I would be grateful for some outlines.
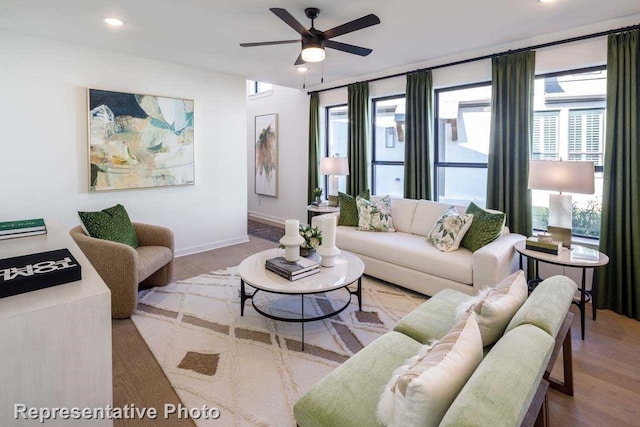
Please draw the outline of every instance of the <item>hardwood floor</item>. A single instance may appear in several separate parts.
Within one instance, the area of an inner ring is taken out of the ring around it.
[[[640,322],[616,314],[608,310],[599,310],[597,322],[587,320],[585,342],[580,339],[579,311],[573,305],[571,309],[576,314],[572,326],[572,335],[575,396],[569,397],[554,390],[549,391],[550,422],[552,426],[640,426],[640,328]],[[160,412],[165,403],[178,403],[179,399],[155,359],[130,320],[113,320],[113,333],[114,405],[119,406],[133,403],[138,407],[156,407]],[[276,243],[251,236],[251,242],[175,259],[175,279],[184,279],[214,270],[239,264],[249,254],[274,247]],[[181,426],[194,425],[191,421],[174,419],[164,420],[135,421],[117,421],[115,426]],[[560,357],[554,368],[555,377],[561,377],[562,362]]]

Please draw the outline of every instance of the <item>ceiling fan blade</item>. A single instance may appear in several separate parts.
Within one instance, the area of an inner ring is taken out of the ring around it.
[[[325,40],[325,47],[331,48],[345,52],[362,56],[366,56],[370,54],[373,50],[371,49],[353,45],[334,41],[332,40]]]
[[[274,45],[285,44],[296,43],[300,43],[300,42],[299,38],[295,40],[288,40],[276,41],[262,42],[244,43],[240,43],[241,48],[242,47],[252,47],[259,46]]]
[[[300,53],[296,60],[294,64],[295,65],[301,65],[306,63],[302,58],[301,54]]]
[[[277,16],[286,23],[298,33],[304,36],[311,36],[310,32],[286,10],[282,8],[270,8],[269,10]]]
[[[348,33],[372,26],[380,23],[380,19],[374,14],[370,14],[363,17],[325,31],[322,33],[325,39],[329,39]]]

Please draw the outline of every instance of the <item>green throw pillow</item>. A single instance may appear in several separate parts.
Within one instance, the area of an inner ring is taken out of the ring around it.
[[[357,206],[355,197],[349,195],[341,192],[338,193],[340,211],[340,215],[338,225],[353,226],[358,226],[358,221],[359,219]],[[368,189],[363,191],[357,195],[367,200],[370,200],[370,192]]]
[[[467,209],[465,214],[473,214],[473,220],[469,229],[461,242],[461,246],[466,248],[474,252],[497,239],[501,236],[506,220],[506,214],[490,212],[477,206],[472,202]]]
[[[96,212],[78,212],[86,232],[92,237],[126,244],[134,248],[139,246],[138,238],[133,225],[123,205],[119,205]]]

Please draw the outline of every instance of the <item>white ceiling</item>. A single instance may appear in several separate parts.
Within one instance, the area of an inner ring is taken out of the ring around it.
[[[269,7],[283,7],[308,28],[310,23],[304,15],[304,7],[316,6],[322,10],[315,24],[318,29],[325,30],[374,12],[381,20],[381,24],[334,39],[371,48],[375,51],[365,58],[327,49],[327,59],[322,63],[325,83],[356,77],[494,46],[503,45],[555,32],[640,13],[640,2],[636,0],[558,0],[554,3],[541,3],[537,0],[447,0],[440,2],[421,0],[317,0],[313,1],[285,0],[114,0],[108,1],[86,0],[0,0],[0,28],[27,34],[239,75],[252,79],[293,87],[301,87],[302,78],[293,65],[300,49],[298,44],[247,48],[239,47],[239,43],[292,39],[298,38],[297,33],[269,11]],[[321,64],[311,64],[307,84],[318,84],[321,71]],[[124,19],[126,25],[116,29],[108,27],[101,20],[109,15]]]

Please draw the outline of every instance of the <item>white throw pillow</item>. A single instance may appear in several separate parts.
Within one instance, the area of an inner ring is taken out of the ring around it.
[[[460,304],[457,309],[457,317],[462,318],[467,312],[475,312],[477,321],[482,337],[483,345],[487,346],[497,342],[503,334],[509,322],[526,300],[528,296],[528,289],[523,271],[519,270],[503,279],[500,283],[492,287],[485,288],[476,296]]]
[[[380,422],[390,427],[418,427],[438,426],[450,406],[482,360],[483,354],[482,342],[474,312],[456,324],[450,332],[432,346],[422,347],[419,353],[394,372],[381,397],[377,409],[377,415]]]
[[[359,196],[356,197],[356,203],[358,211],[358,230],[367,231],[374,231],[395,232],[391,214],[391,201],[388,195],[375,202],[367,200]]]
[[[473,214],[459,214],[454,206],[450,206],[439,218],[427,236],[427,241],[439,250],[443,252],[450,252],[458,249],[465,234],[471,226],[473,218]]]

